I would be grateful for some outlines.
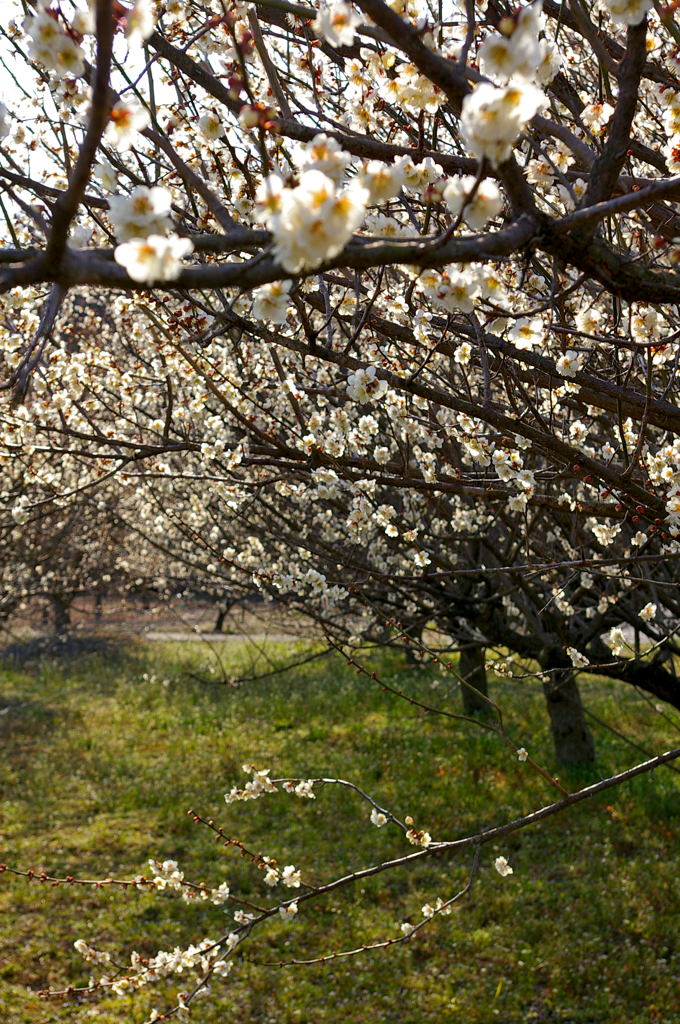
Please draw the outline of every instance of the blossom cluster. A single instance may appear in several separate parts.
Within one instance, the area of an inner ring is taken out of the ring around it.
[[[161,862],[151,859],[148,864],[152,872],[153,887],[158,891],[170,890],[180,892],[187,903],[197,899],[211,902],[217,906],[223,905],[228,899],[230,894],[230,887],[225,881],[215,888],[210,888],[204,885],[196,886],[187,882],[183,872],[179,870],[177,862],[173,860],[168,860]],[[145,884],[146,880],[140,877],[135,881],[140,888]]]
[[[239,941],[237,933],[231,933],[224,945],[207,938],[195,945],[191,945],[184,949],[177,947],[170,951],[161,951],[152,958],[144,958],[134,951],[130,957],[130,965],[124,973],[115,975],[104,974],[98,981],[98,987],[109,990],[118,995],[124,995],[171,976],[182,976],[191,970],[201,977],[209,974],[218,977],[227,977],[234,962],[224,959]],[[105,964],[110,962],[109,954],[98,951],[83,940],[77,940],[74,944],[76,950],[89,962]]]
[[[314,269],[340,253],[364,219],[369,193],[361,187],[338,189],[334,180],[322,171],[315,168],[303,172],[296,188],[285,188],[278,177],[270,175],[264,182],[257,199],[262,209],[262,220],[274,235],[274,251],[283,268],[294,275],[303,270]]]

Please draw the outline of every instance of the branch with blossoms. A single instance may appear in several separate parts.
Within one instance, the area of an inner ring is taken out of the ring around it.
[[[298,895],[278,901],[272,907],[261,907],[233,895],[226,881],[214,888],[188,881],[175,861],[149,861],[152,877],[138,876],[129,880],[93,880],[51,876],[45,872],[22,871],[1,864],[0,873],[15,874],[41,884],[83,886],[101,889],[110,886],[155,892],[178,892],[186,902],[199,899],[220,906],[229,900],[249,909],[235,911],[235,927],[213,940],[206,938],[199,943],[145,958],[133,952],[129,967],[118,962],[108,951],[98,949],[80,938],[74,946],[87,962],[103,966],[105,973],[85,987],[41,992],[42,997],[65,997],[75,994],[129,994],[173,976],[194,972],[197,978],[190,989],[179,992],[177,1004],[162,1011],[152,1010],[149,1022],[188,1015],[193,1001],[211,980],[226,979],[233,971],[235,949],[250,950],[259,929],[273,919],[292,922],[329,893],[382,873],[410,867],[429,856],[450,855],[472,848],[473,857],[465,887],[448,898],[439,897],[424,905],[418,923],[402,922],[397,935],[346,950],[333,950],[303,959],[263,961],[249,954],[245,959],[261,966],[299,966],[324,963],[413,940],[435,917],[448,914],[454,904],[471,892],[483,846],[538,822],[680,757],[680,747],[662,754],[507,823],[453,840],[436,840],[408,816],[402,821],[352,782],[333,778],[299,779],[269,779],[270,772],[245,764],[244,771],[251,777],[243,788],[233,787],[225,798],[227,803],[248,802],[283,790],[304,799],[316,799],[316,791],[335,785],[349,788],[371,807],[370,820],[378,829],[394,823],[417,850],[319,884],[307,884],[292,864],[280,869],[274,858],[249,851],[240,841],[226,837],[224,829],[191,810],[187,812],[195,823],[206,826],[225,847],[236,849],[263,873],[263,881],[270,891],[280,883],[289,888],[304,890]],[[494,861],[495,870],[504,878],[514,872],[506,857],[499,855]]]
[[[512,151],[519,136],[545,102],[542,93],[527,81],[519,87],[512,78],[520,54],[527,62],[545,60],[548,85],[557,75],[560,63],[552,49],[529,43],[539,27],[530,14],[523,14],[511,29],[510,42],[490,35],[480,51],[481,66],[493,76],[512,80],[504,89],[483,80],[471,91],[464,72],[423,43],[418,32],[379,0],[373,0],[362,6],[392,42],[413,61],[413,66],[461,112],[461,133],[474,155],[488,160],[511,198],[516,213],[531,215],[524,231],[526,238],[515,232],[515,247],[529,243],[547,246],[546,251],[589,272],[605,274],[605,283],[611,285],[615,273],[618,277],[616,291],[623,295],[634,287],[636,300],[650,298],[649,287],[656,289],[658,300],[672,301],[677,292],[671,276],[648,270],[643,274],[609,250],[606,255],[596,240],[585,246],[583,232],[565,220],[554,239],[550,219],[542,215],[513,160]],[[146,238],[159,238],[143,247],[133,240],[119,249],[120,262],[131,278],[110,265],[107,272],[94,250],[89,257],[90,269],[55,242],[61,261],[58,272],[53,252],[30,259],[24,268],[6,271],[5,287],[51,279],[111,286],[177,278],[188,287],[217,287],[232,284],[248,288],[276,279],[277,275],[313,269],[318,265],[335,266],[329,259],[344,248],[354,229],[362,222],[369,197],[357,189],[337,197],[337,225],[326,224],[326,240],[317,256],[307,245],[303,258],[284,251],[291,233],[280,219],[272,220],[274,261],[256,272],[213,269],[180,273],[180,258],[190,251],[189,239],[160,241],[162,235],[147,234]],[[229,89],[154,32],[147,3],[140,4],[123,22],[142,26],[128,33],[128,40],[141,40],[147,32],[165,58],[222,103],[233,116],[237,113],[246,129],[275,133],[280,127],[271,108],[239,104],[239,93],[244,90],[252,97],[245,60],[252,56],[252,36],[230,15],[214,25],[232,35],[240,74]],[[601,204],[616,186],[625,160],[645,62],[645,16],[637,23],[633,17],[626,51],[616,72],[623,89],[611,122],[613,129],[601,155],[589,158],[590,187],[584,200],[586,207]],[[166,153],[189,185],[200,190],[214,214],[225,208],[177,155],[169,140],[145,127],[150,119],[143,109],[118,100],[107,138],[126,153],[138,128]],[[49,56],[41,41],[46,32],[58,50],[65,47],[73,53],[73,38],[64,31],[53,33],[54,19],[41,17],[26,25],[34,34],[34,53],[42,53],[49,66],[59,67],[59,56]],[[463,259],[460,248],[444,248],[436,241],[404,254],[404,262],[419,262],[425,266]],[[363,270],[370,266],[400,262],[399,247],[380,247],[370,255],[346,252],[345,265]],[[472,243],[479,260],[494,254],[503,243],[490,240]],[[340,37],[322,17],[315,22],[318,33],[332,32],[327,42],[338,44]],[[88,170],[95,160],[91,143],[81,151],[81,167]],[[203,124],[209,139],[220,140],[220,121]],[[357,20],[342,12],[347,21],[342,40],[353,38]],[[100,121],[105,104],[96,98],[92,105]],[[101,125],[92,121],[91,139],[101,136]],[[550,133],[551,122],[540,117],[540,131]],[[78,67],[86,68],[81,51],[73,59]],[[370,197],[384,201],[392,198],[383,186],[383,195]],[[66,225],[73,218],[71,191]],[[577,234],[577,246],[566,235]],[[481,123],[493,126],[480,132]],[[100,77],[107,62],[100,62]],[[555,126],[558,137],[565,133]],[[306,202],[304,189],[299,201]]]

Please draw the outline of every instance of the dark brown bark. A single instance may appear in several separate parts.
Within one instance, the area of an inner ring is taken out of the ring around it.
[[[60,633],[64,633],[70,629],[70,598],[60,594],[51,596],[55,632]]]
[[[625,161],[630,142],[631,129],[637,108],[640,82],[646,59],[647,22],[646,17],[637,25],[629,26],[627,34],[627,51],[618,69],[619,93],[615,111],[610,123],[608,137],[602,152],[593,165],[588,189],[582,205],[588,207],[607,199],[612,195]]]
[[[460,653],[459,666],[459,671],[461,678],[461,688],[463,708],[466,715],[481,714],[489,714],[490,706],[484,699],[487,694],[487,683],[485,665],[485,648],[481,646],[475,646],[462,649]]]
[[[614,664],[607,664],[601,667],[595,663],[589,669],[592,673],[616,679],[637,687],[668,703],[674,707],[680,708],[680,681],[659,662],[649,662],[641,660],[635,660],[631,658],[620,661]]]
[[[550,719],[557,763],[591,763],[595,757],[595,748],[593,739],[587,724],[574,673],[567,670],[553,671],[544,679],[543,688]]]

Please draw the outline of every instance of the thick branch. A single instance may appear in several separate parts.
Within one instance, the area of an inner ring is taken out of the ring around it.
[[[109,78],[115,25],[112,10],[112,0],[97,0],[96,13],[97,47],[97,64],[94,83],[91,110],[88,129],[66,192],[55,202],[53,210],[52,228],[45,255],[45,265],[50,273],[57,274],[66,246],[69,229],[86,189],[102,136],[110,115]]]
[[[626,659],[615,665],[610,664],[602,666],[592,665],[587,671],[591,673],[616,679],[636,686],[675,707],[680,709],[680,681],[661,666],[653,662],[648,662],[640,660]]]
[[[631,129],[637,106],[640,82],[646,59],[646,36],[647,24],[645,16],[639,25],[629,27],[626,54],[619,71],[619,94],[614,114],[611,120],[610,132],[602,153],[592,167],[589,187],[584,200],[583,206],[592,206],[609,198],[616,184],[624,163],[629,146]]]

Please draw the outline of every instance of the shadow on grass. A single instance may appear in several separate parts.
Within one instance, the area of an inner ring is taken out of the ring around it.
[[[0,648],[0,667],[13,669],[34,668],[43,660],[66,661],[75,661],[86,656],[96,655],[104,658],[122,661],[130,657],[130,640],[97,636],[80,635],[73,633],[64,633],[32,637],[27,640],[15,640]]]

